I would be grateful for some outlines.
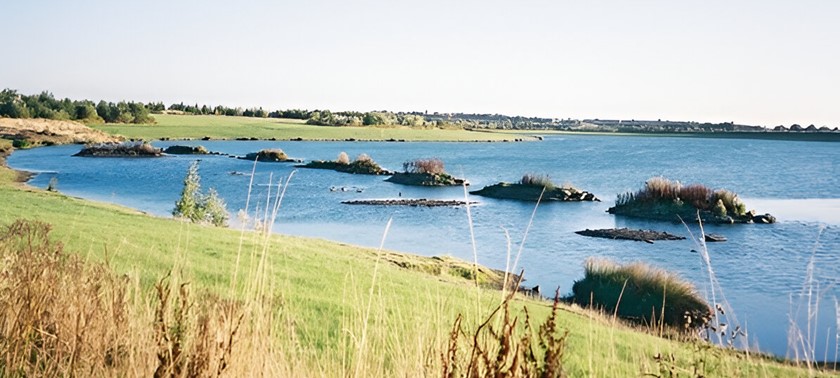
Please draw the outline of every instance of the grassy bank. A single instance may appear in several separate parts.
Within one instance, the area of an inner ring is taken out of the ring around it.
[[[150,140],[163,138],[178,139],[197,139],[208,137],[215,139],[255,138],[262,139],[274,138],[284,140],[300,138],[304,140],[345,140],[351,138],[357,140],[389,140],[422,141],[494,141],[513,140],[522,136],[505,134],[467,131],[460,129],[420,129],[405,127],[337,127],[308,125],[298,120],[200,115],[180,115],[158,114],[154,116],[157,124],[149,125],[119,124],[89,125],[94,128],[113,134],[122,135],[129,138]]]
[[[441,375],[450,345],[450,332],[460,314],[464,330],[469,336],[500,302],[500,291],[475,288],[463,266],[452,268],[433,259],[355,247],[328,241],[199,226],[168,219],[151,217],[132,210],[27,188],[6,179],[0,184],[0,226],[5,227],[20,218],[39,220],[53,224],[52,237],[90,265],[104,263],[108,270],[135,283],[138,294],[129,305],[139,307],[138,316],[127,320],[139,331],[154,324],[153,284],[174,269],[177,282],[188,282],[195,298],[224,298],[247,303],[248,298],[268,298],[263,306],[247,306],[242,315],[254,330],[237,335],[228,373],[234,375],[262,373],[266,375],[357,376],[408,376]],[[810,373],[761,358],[662,339],[615,323],[612,319],[562,305],[556,320],[558,330],[569,330],[562,364],[569,376],[637,376],[649,373],[659,376],[672,370],[689,376],[696,369],[706,376],[804,376]],[[527,307],[532,324],[541,324],[550,312],[550,303],[523,298],[511,302],[512,316],[523,319],[522,307]],[[152,375],[142,363],[154,363],[154,354],[148,359],[137,359],[134,373],[117,375]],[[259,341],[271,343],[272,348],[260,348]],[[457,345],[462,351],[469,338]],[[241,366],[261,360],[260,365]]]

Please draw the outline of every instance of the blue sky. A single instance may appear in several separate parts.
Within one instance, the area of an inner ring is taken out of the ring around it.
[[[770,126],[793,123],[840,126],[840,25],[839,1],[420,1],[242,1],[136,1],[0,1],[0,32],[4,36],[0,59],[0,85],[33,94],[48,89],[58,97],[199,103],[276,108],[328,108],[334,110],[406,110],[490,113],[567,118],[661,119],[743,123]]]

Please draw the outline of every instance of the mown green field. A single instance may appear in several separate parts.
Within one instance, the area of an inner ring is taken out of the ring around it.
[[[151,217],[132,210],[28,188],[10,181],[13,176],[6,167],[0,168],[0,226],[4,227],[21,218],[44,221],[53,225],[52,236],[90,263],[104,263],[114,272],[137,280],[145,291],[172,269],[198,293],[237,300],[261,286],[261,292],[275,299],[278,329],[291,329],[292,333],[268,332],[280,340],[278,353],[298,367],[283,374],[391,376],[438,375],[453,323],[460,313],[468,333],[501,301],[500,291],[476,288],[473,283],[443,268],[429,269],[430,258],[388,253],[386,257],[374,250],[320,240],[201,226],[170,219]],[[638,376],[647,373],[660,374],[663,367],[688,375],[696,368],[705,376],[803,376],[811,373],[762,358],[666,340],[614,323],[610,318],[562,305],[559,313],[558,326],[570,332],[563,361],[569,376]],[[532,324],[540,324],[550,311],[550,302],[522,298],[511,303],[522,324],[522,306],[528,307]],[[660,366],[653,357],[671,356]]]
[[[265,139],[275,138],[283,140],[299,138],[306,140],[343,140],[351,138],[358,140],[383,140],[430,141],[494,141],[511,140],[522,137],[496,133],[467,131],[460,129],[420,129],[404,127],[339,127],[307,125],[299,120],[201,115],[179,115],[155,114],[156,124],[150,125],[116,124],[94,125],[89,126],[114,134],[122,135],[128,138],[151,140],[164,138],[177,139],[197,139],[207,137],[218,139],[252,138]]]

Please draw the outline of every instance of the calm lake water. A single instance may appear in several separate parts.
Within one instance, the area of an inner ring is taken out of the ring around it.
[[[804,310],[797,312],[809,262],[813,255],[819,314],[815,334],[817,359],[836,359],[837,320],[836,299],[840,297],[840,144],[820,142],[601,136],[550,136],[541,142],[513,143],[424,143],[223,141],[154,143],[159,148],[174,144],[203,145],[210,150],[240,155],[266,148],[281,148],[294,158],[334,160],[341,150],[353,157],[366,152],[384,167],[399,170],[403,161],[421,157],[442,157],[449,173],[469,179],[473,190],[501,181],[514,182],[524,173],[548,174],[557,183],[567,182],[596,194],[604,202],[586,203],[546,203],[539,207],[523,248],[520,266],[526,270],[527,285],[541,285],[545,294],[559,286],[561,293],[570,293],[573,281],[582,277],[584,260],[593,255],[622,262],[643,261],[671,270],[694,282],[700,291],[709,292],[708,275],[692,240],[648,243],[588,238],[573,233],[581,229],[620,227],[652,229],[688,236],[684,225],[622,218],[605,213],[618,193],[639,188],[648,178],[660,175],[687,183],[697,182],[738,192],[749,208],[777,215],[778,224],[709,226],[706,231],[727,236],[729,242],[709,244],[712,268],[739,321],[749,330],[749,345],[784,357],[788,351],[787,332],[791,317],[806,327]],[[394,217],[385,245],[390,249],[426,255],[451,255],[472,261],[473,257],[466,208],[420,208],[342,205],[341,201],[356,199],[407,198],[464,199],[463,188],[415,188],[384,182],[384,177],[352,175],[330,171],[298,169],[291,181],[274,230],[282,233],[318,237],[366,246],[378,246],[388,219]],[[29,184],[44,188],[52,177],[57,177],[59,190],[70,195],[120,204],[167,217],[180,193],[187,167],[196,157],[179,156],[156,159],[102,159],[70,157],[82,147],[71,145],[16,151],[7,162],[14,168],[40,172]],[[534,208],[533,204],[469,196],[480,203],[472,208],[479,264],[504,269],[507,251],[506,230],[511,236],[515,255]],[[233,171],[251,173],[253,162],[219,156],[202,156],[200,168],[203,187],[216,187],[233,214],[245,206],[250,176],[229,174]],[[269,176],[285,179],[294,170],[292,163],[259,163],[256,169],[254,194],[263,209]],[[350,189],[330,191],[330,187]],[[690,228],[698,236],[697,225]]]

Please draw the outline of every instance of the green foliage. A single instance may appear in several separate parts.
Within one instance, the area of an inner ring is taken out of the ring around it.
[[[31,144],[28,140],[24,139],[15,139],[12,141],[12,145],[14,148],[25,149],[31,147]]]
[[[727,214],[727,210],[722,200],[718,199],[715,205],[712,209],[712,213],[716,216],[721,217],[725,217]]]
[[[200,206],[201,202],[200,183],[200,177],[198,171],[198,161],[194,161],[188,169],[187,175],[185,176],[183,189],[179,199],[176,203],[172,214],[177,218],[185,218],[195,223],[202,221],[205,217],[203,210],[203,206]]]
[[[182,218],[187,219],[194,223],[206,223],[221,227],[226,226],[229,218],[225,202],[219,197],[217,191],[211,187],[206,195],[201,193],[200,182],[200,178],[198,168],[198,161],[194,161],[190,166],[184,180],[184,187],[172,213],[177,218]]]
[[[227,211],[225,202],[219,197],[217,192],[214,188],[210,188],[207,195],[202,197],[201,209],[204,214],[204,221],[219,227],[227,226],[227,222],[229,217]]]
[[[102,121],[128,123],[153,123],[154,119],[149,115],[150,111],[143,103],[133,102],[106,103],[101,100],[95,107],[93,102],[88,100],[74,101],[66,98],[62,100],[56,99],[52,93],[46,91],[39,94],[30,96],[18,94],[16,90],[6,89],[0,92],[0,116],[15,118],[41,118],[57,120],[77,120],[89,124],[103,123]]]
[[[642,263],[619,265],[606,260],[590,259],[585,263],[585,277],[575,282],[572,289],[574,301],[580,305],[600,308],[609,313],[616,313],[621,317],[647,324],[658,324],[661,320],[664,324],[681,327],[685,324],[686,313],[695,319],[708,318],[710,314],[709,306],[690,283],[671,273]]]

